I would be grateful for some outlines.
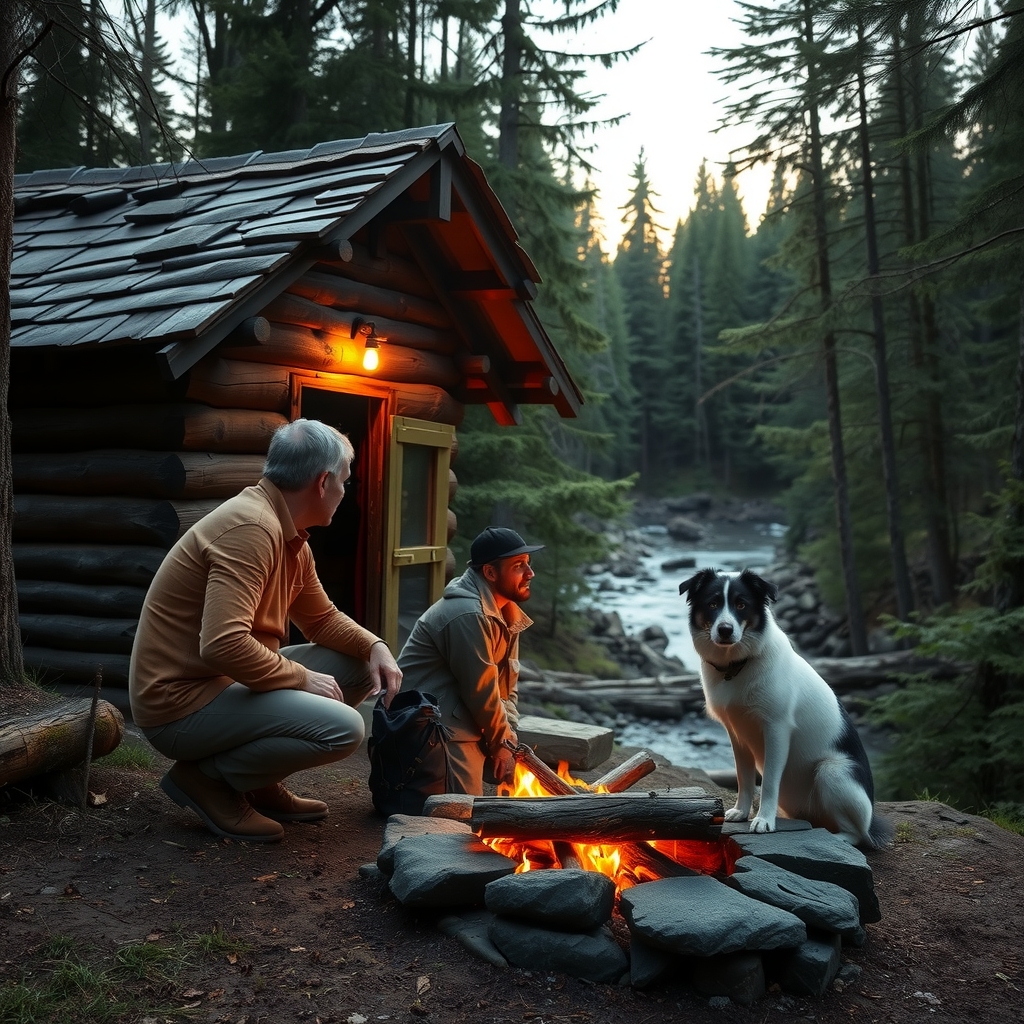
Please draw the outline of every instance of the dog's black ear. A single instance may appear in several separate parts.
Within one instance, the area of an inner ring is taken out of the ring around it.
[[[691,604],[693,599],[702,587],[717,576],[719,570],[712,568],[707,568],[699,571],[695,575],[679,584],[679,594],[682,595],[689,592]]]
[[[744,569],[741,575],[741,580],[763,601],[776,601],[778,597],[778,587],[774,584],[764,579],[749,569]]]

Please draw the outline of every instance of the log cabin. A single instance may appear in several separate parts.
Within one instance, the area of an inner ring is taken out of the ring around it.
[[[479,166],[468,158],[456,128],[448,124],[324,143],[310,149],[125,168],[72,168],[28,173],[16,177],[10,396],[14,490],[13,549],[26,665],[44,681],[89,682],[101,664],[105,686],[126,686],[133,637],[147,586],[167,550],[186,529],[218,504],[259,479],[269,436],[278,425],[300,416],[325,420],[349,435],[357,451],[352,483],[331,527],[315,531],[311,541],[321,578],[334,603],[399,648],[419,613],[437,598],[456,566],[449,545],[458,525],[449,505],[456,488],[457,429],[467,404],[485,404],[499,424],[515,426],[524,404],[552,404],[563,417],[576,416],[583,399],[534,310],[539,275]]]

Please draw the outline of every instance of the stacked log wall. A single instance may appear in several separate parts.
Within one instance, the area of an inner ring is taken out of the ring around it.
[[[26,666],[45,680],[90,681],[98,664],[103,666],[105,685],[126,686],[132,644],[146,590],[166,551],[190,526],[229,497],[258,480],[271,434],[291,415],[291,373],[324,374],[324,385],[358,392],[363,380],[393,392],[396,414],[458,426],[464,407],[447,390],[461,383],[463,374],[453,355],[458,341],[445,311],[427,298],[430,289],[413,281],[411,265],[401,266],[403,289],[345,279],[348,264],[320,265],[263,311],[283,319],[253,318],[177,382],[165,383],[135,368],[91,372],[87,355],[76,351],[66,360],[22,358],[12,395],[13,480],[15,493],[13,547]],[[350,338],[356,317],[369,318],[383,337],[379,369],[371,374],[362,369],[363,337]],[[445,577],[455,574],[455,558],[448,547]],[[447,529],[449,543],[458,526],[450,508]],[[449,503],[455,495],[457,478],[449,474]]]

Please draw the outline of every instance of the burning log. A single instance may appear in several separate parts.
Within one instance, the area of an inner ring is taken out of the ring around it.
[[[587,791],[588,787],[576,788],[556,773],[546,764],[528,747],[522,744],[514,748],[513,753],[517,763],[533,774],[538,784],[547,792],[554,795],[569,795]]]
[[[630,788],[637,782],[656,769],[656,764],[651,754],[647,751],[641,750],[594,782],[590,784],[590,788],[596,791],[603,787],[608,793],[620,793]]]
[[[583,793],[570,796],[474,798],[470,826],[483,838],[505,838],[517,841],[556,840],[602,844],[645,841],[651,839],[718,839],[724,812],[722,800],[710,797],[701,798],[654,795],[647,797],[620,796]]]

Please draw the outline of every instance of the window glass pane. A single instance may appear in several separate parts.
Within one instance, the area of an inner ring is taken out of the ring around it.
[[[400,547],[426,546],[432,543],[433,476],[435,456],[435,449],[413,444],[404,444],[402,448],[402,487]]]
[[[418,617],[430,605],[430,582],[432,567],[429,563],[402,567],[399,571],[398,626],[398,651],[402,648]]]

